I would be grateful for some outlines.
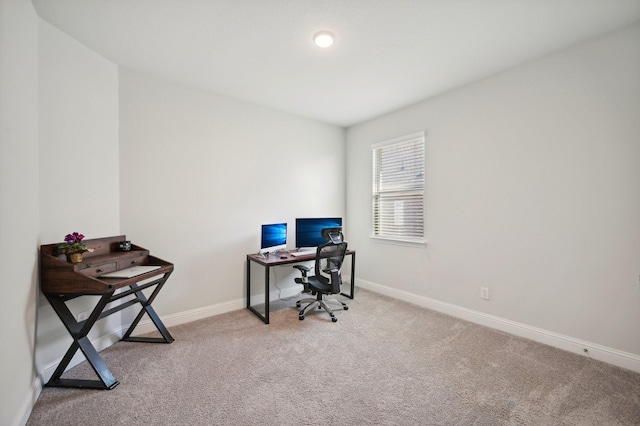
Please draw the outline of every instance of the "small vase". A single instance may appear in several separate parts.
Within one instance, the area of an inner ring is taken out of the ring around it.
[[[82,262],[83,254],[82,252],[78,252],[76,253],[70,253],[68,254],[69,260],[73,263],[80,263]]]

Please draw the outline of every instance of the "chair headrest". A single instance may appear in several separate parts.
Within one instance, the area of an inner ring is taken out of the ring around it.
[[[334,243],[338,243],[343,241],[343,237],[342,228],[340,227],[334,227],[332,228],[324,228],[321,230],[321,234],[324,239],[328,241],[330,241]]]

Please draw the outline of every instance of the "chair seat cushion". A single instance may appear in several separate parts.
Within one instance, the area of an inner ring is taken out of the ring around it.
[[[332,286],[324,284],[318,280],[315,276],[311,276],[313,277],[309,277],[309,287],[314,291],[326,294],[334,294],[332,290]]]

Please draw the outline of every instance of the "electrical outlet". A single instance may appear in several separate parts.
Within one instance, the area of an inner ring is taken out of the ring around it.
[[[87,319],[89,315],[90,312],[88,311],[85,311],[81,312],[76,315],[77,319],[78,322],[83,321]]]
[[[490,299],[489,294],[489,288],[487,287],[480,287],[480,297],[483,299],[488,300]]]

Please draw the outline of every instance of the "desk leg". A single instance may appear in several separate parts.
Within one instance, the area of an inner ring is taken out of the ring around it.
[[[269,294],[270,268],[269,266],[265,266],[265,324],[269,324],[269,315],[270,309],[269,302],[270,296]]]
[[[172,343],[174,339],[166,328],[154,309],[151,304],[161,289],[168,278],[169,274],[165,274],[161,281],[156,286],[148,300],[145,296],[142,291],[135,291],[136,299],[142,306],[142,308],[126,332],[121,340],[125,341],[134,342],[161,343]],[[148,315],[162,336],[161,338],[147,337],[132,337],[131,334],[145,313]],[[138,283],[128,286],[133,290],[138,289]]]
[[[340,293],[342,295],[351,298],[349,299],[354,299],[355,279],[355,267],[356,257],[355,252],[350,254],[352,258],[351,267],[350,288],[350,294]]]
[[[101,357],[92,344],[87,336],[92,327],[99,318],[102,311],[113,295],[113,291],[102,296],[87,319],[78,323],[68,308],[64,297],[44,294],[74,340],[69,348],[46,386],[55,387],[66,387],[100,389],[112,389],[119,384],[109,370]],[[61,379],[62,374],[79,348],[82,352],[86,359],[100,379],[98,380],[70,379]]]
[[[261,319],[262,319],[265,324],[269,324],[269,271],[269,267],[265,265],[265,315],[263,315],[251,305],[251,264],[252,260],[247,256],[247,290],[246,299],[247,297],[246,305],[247,309],[248,309]]]
[[[246,307],[247,309],[251,309],[251,301],[250,303],[251,295],[251,261],[249,257],[247,257],[246,262],[246,278],[247,282],[246,293]]]

